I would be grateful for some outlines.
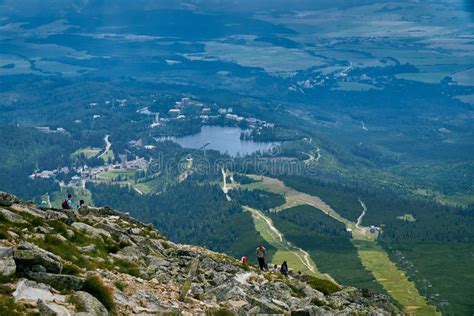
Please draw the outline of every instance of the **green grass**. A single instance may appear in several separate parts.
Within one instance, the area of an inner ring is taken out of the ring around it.
[[[341,290],[343,288],[331,281],[326,279],[317,278],[313,276],[309,276],[307,280],[306,281],[311,287],[321,292],[326,295],[330,295],[335,293]]]
[[[378,90],[379,88],[375,86],[369,84],[357,82],[338,82],[338,87],[334,88],[334,90],[347,91],[368,91],[374,89]]]
[[[402,244],[392,244],[393,249],[400,250],[403,257],[402,262],[405,261],[415,265],[417,272],[409,268],[410,277],[415,283],[422,294],[426,296],[429,300],[435,302],[443,314],[448,315],[474,315],[474,302],[472,298],[474,297],[474,245],[465,243],[438,244],[438,243],[427,244],[413,243],[404,243]],[[400,256],[390,253],[393,260],[400,260]]]
[[[447,75],[446,72],[422,72],[418,73],[406,73],[396,74],[395,77],[399,79],[407,80],[418,81],[426,83],[436,84],[438,83]]]
[[[14,299],[10,296],[8,296],[0,295],[0,315],[11,316],[35,315],[40,315],[32,312],[27,312],[26,308],[23,305],[15,303]]]
[[[113,299],[113,293],[112,289],[105,285],[101,278],[97,275],[93,275],[86,278],[83,290],[87,292],[97,298],[104,306],[110,312],[114,313],[115,309],[115,303]]]
[[[354,245],[357,247],[359,256],[363,264],[368,270],[372,272],[378,282],[382,285],[392,298],[402,305],[406,313],[417,315],[434,315],[439,314],[436,309],[428,304],[425,298],[420,295],[414,283],[407,278],[406,274],[397,267],[390,259],[385,251],[378,245],[374,242],[358,240],[353,240]]]
[[[362,288],[367,288],[373,291],[381,293],[386,293],[383,289],[376,281],[372,274],[364,268],[358,256],[357,251],[350,240],[350,236],[345,231],[345,225],[326,215],[316,208],[307,205],[303,205],[284,210],[271,216],[275,225],[285,236],[292,243],[308,251],[313,260],[317,262],[319,270],[330,275],[340,284]]]
[[[86,148],[81,148],[75,151],[71,156],[72,158],[80,156],[82,154],[87,158],[92,158],[97,156],[101,151],[100,149],[88,147],[84,147]]]

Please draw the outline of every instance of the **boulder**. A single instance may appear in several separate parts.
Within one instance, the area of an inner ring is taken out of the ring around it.
[[[0,206],[8,207],[14,204],[14,203],[18,203],[19,201],[16,196],[13,195],[5,192],[0,192]]]
[[[52,210],[47,210],[45,211],[46,215],[46,219],[49,220],[55,220],[66,221],[68,218],[68,216],[63,212]]]
[[[68,275],[55,274],[44,272],[28,272],[26,276],[30,279],[40,283],[45,283],[58,290],[79,290],[83,287],[85,280],[84,278],[76,277],[78,276]]]
[[[129,228],[128,231],[129,234],[138,235],[141,233],[141,229],[139,228]]]
[[[20,204],[14,204],[9,208],[17,212],[22,212],[27,213],[35,217],[40,217],[38,218],[46,219],[46,212],[42,210],[40,210],[36,208],[30,207],[26,205]]]
[[[64,295],[57,294],[53,294],[49,286],[45,284],[37,283],[37,282],[25,279],[21,279],[17,284],[16,289],[12,294],[16,302],[17,301],[26,301],[33,304],[36,304],[38,300],[42,300],[50,302],[56,301],[59,302],[65,302],[66,300]]]
[[[76,313],[76,315],[89,315],[104,316],[108,316],[109,314],[107,310],[102,303],[89,293],[81,291],[78,291],[74,293],[73,292],[72,297],[83,310],[80,310],[80,313]]]
[[[14,223],[26,223],[26,221],[19,215],[6,209],[0,207],[0,217],[2,217],[6,219],[8,221]]]
[[[28,242],[23,242],[18,245],[13,257],[15,261],[18,271],[31,271],[33,267],[38,265],[44,267],[47,272],[54,273],[61,273],[63,266],[61,262],[61,258]]]
[[[40,299],[37,304],[40,315],[45,316],[69,316],[73,315],[70,311],[63,306],[60,305],[53,302],[43,301],[45,300]]]
[[[111,238],[111,234],[108,232],[102,229],[96,228],[84,223],[80,222],[73,222],[71,226],[88,235],[92,237],[99,238],[103,236],[109,238]]]

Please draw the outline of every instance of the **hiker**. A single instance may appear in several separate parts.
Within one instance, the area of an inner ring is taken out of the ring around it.
[[[247,266],[247,257],[245,256],[244,255],[241,259],[241,261],[242,265]]]
[[[86,206],[85,203],[85,201],[84,200],[80,200],[79,205],[76,207],[79,209]]]
[[[280,271],[284,276],[288,276],[288,266],[286,261],[285,260],[281,266]]]
[[[266,255],[266,249],[262,246],[264,245],[260,244],[257,249],[256,254],[260,270],[263,271],[267,269],[265,257]]]
[[[62,204],[62,209],[73,209],[72,194],[68,194],[67,198]]]

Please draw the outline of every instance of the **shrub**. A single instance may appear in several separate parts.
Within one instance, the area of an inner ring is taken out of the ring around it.
[[[112,289],[105,285],[102,280],[98,275],[87,276],[83,289],[83,290],[87,292],[95,297],[105,306],[108,311],[113,312],[115,311],[115,304],[113,298],[113,293]]]

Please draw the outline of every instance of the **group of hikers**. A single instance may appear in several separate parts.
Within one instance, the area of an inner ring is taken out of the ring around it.
[[[68,194],[67,199],[63,201],[62,206],[61,204],[62,209],[66,209],[64,210],[70,209],[74,209],[74,207],[72,197],[73,199],[72,194]],[[85,202],[84,200],[80,200],[80,201],[76,208],[80,208],[85,206]]]
[[[256,252],[256,256],[260,270],[262,271],[266,271],[277,272],[278,270],[278,266],[276,265],[269,269],[268,264],[266,260],[266,251],[265,247],[261,244],[257,247]],[[279,270],[284,276],[288,276],[289,269],[286,261],[284,261],[281,266]],[[242,257],[242,264],[247,265],[247,257],[243,256],[245,257]]]

